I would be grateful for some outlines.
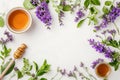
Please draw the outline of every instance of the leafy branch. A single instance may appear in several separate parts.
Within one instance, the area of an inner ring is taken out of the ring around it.
[[[42,78],[42,74],[43,76],[44,74],[49,72],[50,70],[50,66],[47,62],[47,60],[44,60],[43,65],[39,67],[37,63],[35,62],[33,62],[33,65],[30,64],[28,59],[24,58],[23,59],[24,67],[23,65],[22,70],[20,70],[16,67],[14,70],[16,71],[18,78],[19,79],[24,77],[24,75],[27,75],[31,77],[27,80],[48,80],[46,78]],[[34,65],[34,69],[36,69],[34,71],[36,72],[32,73],[33,67]],[[40,77],[40,78],[39,79],[39,77]]]

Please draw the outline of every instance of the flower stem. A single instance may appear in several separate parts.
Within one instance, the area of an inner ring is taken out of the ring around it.
[[[119,29],[116,24],[115,22],[113,23],[119,35],[120,35],[120,33]]]
[[[92,80],[97,80],[93,75],[89,73],[87,67],[83,67],[84,69],[90,77]]]
[[[58,79],[61,80],[63,76],[62,76]]]
[[[58,74],[58,71],[55,75],[55,76],[52,77],[51,80],[54,80],[55,78]]]

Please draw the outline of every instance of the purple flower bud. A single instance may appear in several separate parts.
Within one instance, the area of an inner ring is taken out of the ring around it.
[[[36,16],[45,24],[47,25],[45,26],[50,26],[51,24],[52,17],[51,16],[50,12],[48,8],[48,4],[47,3],[43,1],[44,2],[41,2],[40,6],[37,7],[36,12]]]
[[[66,73],[66,70],[64,69],[59,71],[61,72],[60,73],[63,75],[67,74]]]
[[[109,47],[107,47],[103,44],[98,41],[99,42],[95,42],[94,39],[89,39],[91,40],[88,40],[90,44],[91,46],[92,44],[92,48],[94,48],[97,52],[102,53],[103,53],[106,58],[108,58],[112,59],[112,56],[110,56],[114,53],[113,52]]]
[[[32,5],[37,6],[38,6],[39,2],[40,4],[39,0],[32,0],[30,1]]]
[[[93,62],[91,67],[94,69],[96,66],[98,64],[104,61],[104,60],[99,58],[98,60],[97,58],[97,60]]]
[[[20,70],[16,67],[13,69],[16,71]]]
[[[78,70],[76,66],[74,66],[74,70],[72,71],[77,71]]]
[[[75,22],[78,22],[81,18],[85,16],[85,14],[80,10],[76,13],[77,15],[77,17],[75,17]]]
[[[84,67],[84,63],[82,61],[80,64],[80,67]]]
[[[107,41],[111,41],[112,39],[111,35],[110,37],[109,35],[107,38]]]
[[[8,37],[6,39],[2,38],[0,40],[3,44],[5,44],[10,41],[13,41],[13,36],[7,31],[5,31],[4,34],[5,35]]]
[[[73,77],[74,75],[72,71],[68,71],[70,72],[67,74],[69,77]]]

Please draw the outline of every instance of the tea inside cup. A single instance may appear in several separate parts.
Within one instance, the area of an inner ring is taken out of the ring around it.
[[[15,33],[21,33],[27,31],[30,27],[32,22],[32,18],[30,14],[26,9],[19,7],[15,8],[14,8],[8,12],[7,17],[6,21],[7,19],[7,25],[8,29],[11,29],[9,30]]]

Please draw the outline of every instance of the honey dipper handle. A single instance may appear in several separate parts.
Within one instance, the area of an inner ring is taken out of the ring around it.
[[[0,80],[2,80],[2,79],[6,73],[13,63],[14,63],[15,59],[12,59],[8,65],[5,69],[0,76]]]

